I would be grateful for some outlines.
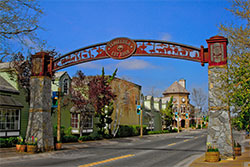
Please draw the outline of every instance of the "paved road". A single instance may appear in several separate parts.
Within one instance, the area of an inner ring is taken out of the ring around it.
[[[117,139],[107,140],[96,142],[90,142],[86,144],[82,144],[82,147],[73,144],[69,147],[74,147],[75,149],[60,151],[45,155],[41,154],[37,154],[31,158],[24,158],[9,162],[5,162],[0,166],[9,167],[7,166],[16,167],[28,167],[43,166],[54,167],[58,166],[71,167],[87,167],[91,166],[106,167],[175,167],[180,166],[182,167],[190,163],[195,158],[205,152],[206,142],[206,130],[198,131],[184,132],[177,134],[168,134],[145,136],[143,138],[137,137]]]

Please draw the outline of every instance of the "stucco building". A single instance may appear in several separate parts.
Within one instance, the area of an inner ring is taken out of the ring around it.
[[[173,105],[174,117],[173,126],[176,127],[177,127],[178,122],[176,121],[179,121],[179,127],[186,128],[188,128],[190,123],[190,120],[193,119],[194,115],[194,106],[189,103],[190,102],[189,97],[190,93],[186,90],[186,80],[182,79],[177,82],[178,81],[176,81],[163,92],[163,95],[162,100],[167,101],[169,101],[172,96],[173,98]]]
[[[24,137],[25,135],[28,122],[29,105],[27,101],[27,93],[24,89],[20,87],[16,81],[16,71],[12,68],[10,63],[0,63],[0,137],[22,136]]]
[[[140,103],[141,86],[125,80],[118,78],[113,78],[115,79],[111,82],[111,86],[113,93],[117,96],[113,103],[114,109],[113,113],[111,117],[113,121],[110,127],[113,133],[116,133],[119,125],[139,125],[139,117],[136,112],[136,105]],[[65,128],[72,127],[72,134],[80,134],[80,122],[82,121],[80,118],[80,112],[73,105],[71,101],[69,96],[65,94],[62,100],[63,102],[66,97],[70,100],[65,101],[69,104],[65,104],[65,108],[63,112],[66,112],[62,119],[62,124]],[[97,130],[95,124],[98,120],[94,115],[94,110],[84,118],[83,125],[83,129],[82,133],[87,134],[91,133]],[[68,85],[72,84],[69,76],[65,72],[55,73],[55,80],[54,85],[56,81],[62,84],[55,84],[57,85],[61,85],[62,91],[66,88],[65,84],[65,80],[69,81]],[[52,85],[53,90],[57,91],[58,87]],[[56,113],[53,117],[54,123],[57,118]],[[89,75],[88,78],[92,78]]]

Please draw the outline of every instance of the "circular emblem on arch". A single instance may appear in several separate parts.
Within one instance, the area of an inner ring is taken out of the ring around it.
[[[115,38],[107,43],[105,51],[106,51],[107,55],[114,59],[124,59],[129,57],[135,52],[136,48],[136,43],[132,40],[128,38]]]

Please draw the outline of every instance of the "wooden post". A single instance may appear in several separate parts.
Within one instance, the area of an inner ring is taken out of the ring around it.
[[[143,110],[141,108],[140,121],[140,126],[141,124],[140,131],[140,137],[144,136],[143,135]]]
[[[178,134],[179,132],[179,117],[177,117],[177,124]]]
[[[61,140],[61,132],[60,134],[61,128],[61,111],[60,107],[61,97],[61,89],[59,86],[58,91],[58,99],[57,114],[57,141],[60,142]]]

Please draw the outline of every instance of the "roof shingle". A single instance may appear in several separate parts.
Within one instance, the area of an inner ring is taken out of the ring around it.
[[[171,94],[176,93],[190,94],[187,90],[176,81],[174,83],[163,92],[163,95]]]
[[[5,92],[17,94],[19,94],[19,91],[17,90],[9,83],[2,77],[0,75],[0,91]]]

